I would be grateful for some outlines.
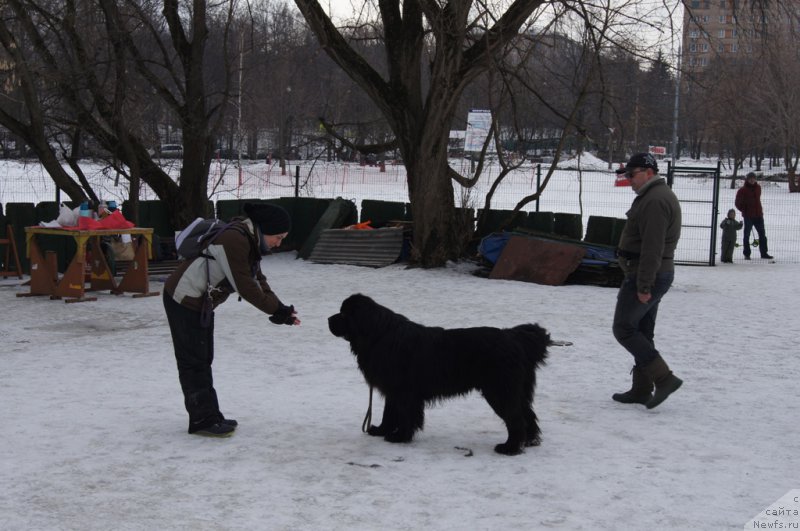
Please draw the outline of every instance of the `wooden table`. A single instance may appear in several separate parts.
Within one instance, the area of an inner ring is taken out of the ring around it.
[[[49,295],[51,299],[66,298],[65,302],[95,301],[97,297],[85,297],[87,281],[89,284],[88,291],[109,290],[114,294],[134,293],[133,297],[154,296],[160,293],[149,291],[148,259],[152,257],[152,228],[139,228],[100,230],[87,230],[38,227],[25,227],[27,248],[31,272],[30,293],[17,294],[17,296],[30,296]],[[134,259],[119,282],[114,277],[101,249],[101,236],[131,235],[136,249]],[[58,278],[57,257],[54,251],[43,253],[37,241],[38,235],[53,235],[73,238],[77,247],[75,255],[61,278]],[[87,245],[91,242],[91,251],[87,251]],[[89,257],[91,262],[88,268],[86,264]]]

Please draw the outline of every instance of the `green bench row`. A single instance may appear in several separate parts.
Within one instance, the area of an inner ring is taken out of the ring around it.
[[[301,198],[288,198],[266,199],[219,200],[214,204],[209,202],[209,212],[214,212],[219,219],[227,220],[243,213],[243,205],[248,202],[255,203],[263,202],[277,204],[287,209],[293,219],[293,228],[284,243],[284,249],[300,249],[333,199]],[[490,210],[485,224],[478,237],[502,230],[510,230],[518,227],[577,240],[584,239],[581,215],[549,212],[518,212],[514,214],[506,210]],[[28,271],[29,263],[25,255],[25,238],[24,227],[36,225],[41,221],[51,221],[58,217],[59,208],[57,202],[41,202],[37,204],[29,203],[7,203],[4,210],[0,204],[0,237],[5,237],[7,223],[15,227],[15,238],[24,270]],[[181,229],[172,226],[167,206],[160,201],[139,201],[138,216],[131,212],[131,204],[127,201],[122,204],[123,215],[128,219],[138,219],[138,226],[154,228],[154,248],[157,259],[160,254],[160,241],[172,242],[176,230]],[[410,203],[364,199],[361,204],[361,212],[359,217],[354,204],[346,224],[370,220],[375,224],[390,221],[411,221]],[[585,241],[607,245],[616,245],[625,220],[596,216],[589,217]],[[75,253],[74,244],[70,239],[51,236],[40,240],[44,249],[56,251],[59,258],[59,269],[63,271]],[[77,206],[67,201],[69,207]],[[0,256],[1,261],[4,257],[4,251]]]

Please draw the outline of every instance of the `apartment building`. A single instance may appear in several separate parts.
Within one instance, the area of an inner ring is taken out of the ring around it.
[[[747,0],[683,0],[684,5],[682,59],[684,69],[690,72],[702,71],[710,65],[718,58],[748,58],[759,52],[761,46],[767,41],[785,37],[798,30],[798,9],[793,0],[782,6],[772,3],[767,11],[756,8]]]

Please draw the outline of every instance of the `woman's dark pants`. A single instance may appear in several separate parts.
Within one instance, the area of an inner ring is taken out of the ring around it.
[[[210,324],[206,327],[201,326],[200,314],[178,304],[165,292],[163,300],[171,332],[181,387],[184,395],[186,409],[189,414],[189,434],[218,423],[224,418],[220,412],[216,392],[213,386],[212,365],[214,354],[213,334],[214,330],[213,313]]]

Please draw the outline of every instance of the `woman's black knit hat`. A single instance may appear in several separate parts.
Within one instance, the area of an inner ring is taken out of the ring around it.
[[[263,235],[273,235],[285,233],[291,231],[291,219],[287,211],[283,208],[279,206],[265,203],[257,204],[245,203],[244,208],[245,213],[260,230]]]

